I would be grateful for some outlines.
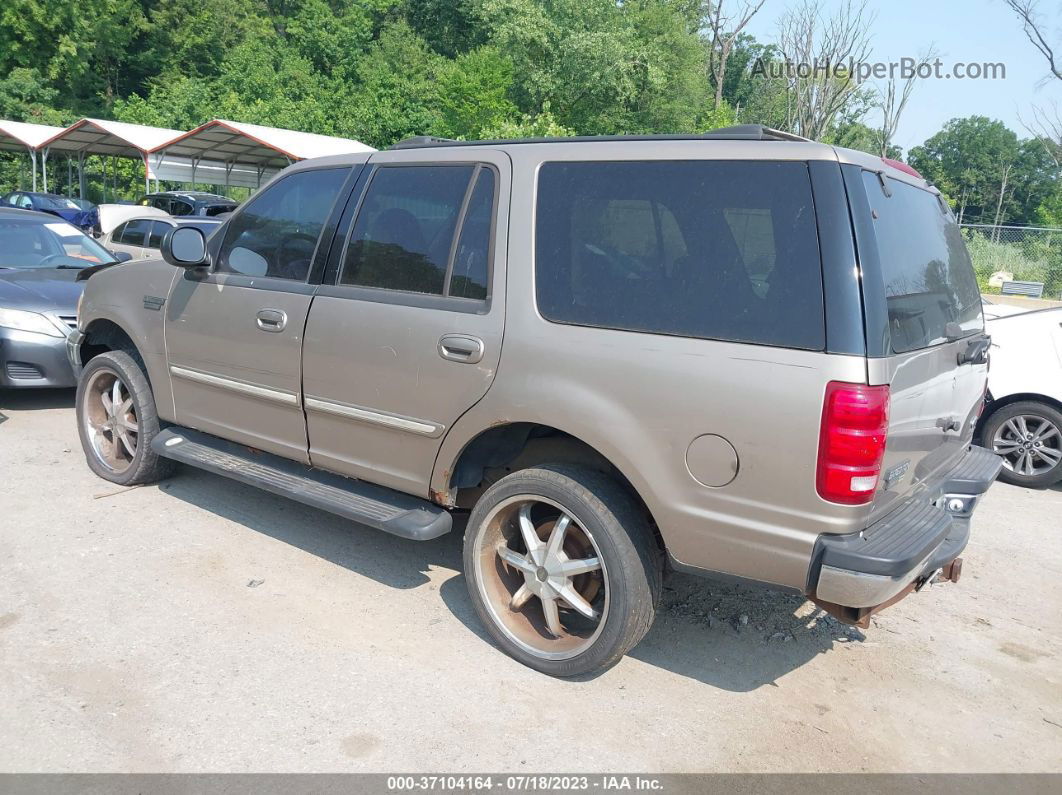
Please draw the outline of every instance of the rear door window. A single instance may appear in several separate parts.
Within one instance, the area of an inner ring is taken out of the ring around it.
[[[155,249],[161,249],[162,241],[165,235],[172,227],[169,223],[161,221],[154,221],[148,239],[147,247]]]
[[[477,167],[471,165],[426,165],[422,166],[380,166],[371,180],[350,237],[340,284],[361,286],[424,294],[442,295],[446,294],[446,275],[457,225],[471,178]],[[476,288],[470,283],[477,276],[464,274],[460,289],[475,294]],[[470,253],[462,267],[476,269],[475,258]]]
[[[932,192],[886,177],[884,186],[877,173],[863,172],[863,179],[872,211],[876,242],[884,281],[893,351],[899,353],[928,347],[981,331],[983,327],[980,295],[971,261],[957,225]]]
[[[136,246],[144,246],[146,237],[152,224],[151,220],[136,219],[128,222],[114,235],[115,242],[127,245]]]
[[[540,170],[537,204],[536,247],[536,294],[540,313],[555,322],[815,350],[826,346],[821,269],[809,171],[803,162],[735,161],[547,162]]]

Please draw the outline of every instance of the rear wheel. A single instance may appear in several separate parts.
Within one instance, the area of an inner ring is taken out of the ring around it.
[[[992,413],[986,421],[983,433],[984,444],[1003,458],[1004,465],[999,477],[1006,483],[1032,488],[1044,488],[1062,479],[1062,413],[1047,404],[1036,401],[1019,401],[1005,406]]]
[[[473,605],[495,641],[509,654],[529,667],[554,676],[575,676],[610,666],[641,640],[651,624],[660,592],[662,572],[658,552],[644,513],[625,489],[602,473],[567,465],[545,465],[511,474],[494,484],[478,501],[470,517],[464,541],[464,564]]]
[[[173,473],[172,461],[161,458],[151,450],[150,443],[159,431],[159,422],[151,389],[140,365],[129,353],[122,351],[108,351],[91,359],[83,369],[77,388],[76,411],[79,434],[89,467],[102,478],[121,485],[133,485],[157,481]]]

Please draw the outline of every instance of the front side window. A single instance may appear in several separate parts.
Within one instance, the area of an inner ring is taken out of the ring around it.
[[[425,294],[481,298],[486,297],[486,276],[487,258],[480,231],[485,220],[488,237],[493,205],[493,172],[486,168],[469,165],[426,165],[422,166],[385,166],[378,168],[369,185],[350,236],[340,283],[351,285]],[[453,243],[464,206],[466,223],[455,251]],[[452,261],[454,290],[448,289],[447,276]],[[471,182],[477,174],[490,174],[489,180]]]
[[[872,211],[876,242],[884,280],[893,351],[898,353],[924,348],[983,330],[980,294],[972,264],[957,224],[943,208],[935,195],[926,190],[886,177],[884,187],[877,173],[863,172],[863,180]]]
[[[535,258],[537,303],[542,316],[556,322],[691,337],[821,350],[825,345],[821,265],[808,167],[802,162],[736,161],[549,162],[539,170]]]
[[[233,218],[227,226],[216,269],[220,272],[306,281],[320,234],[349,172],[347,167],[301,171],[281,179],[250,200],[239,215]]]

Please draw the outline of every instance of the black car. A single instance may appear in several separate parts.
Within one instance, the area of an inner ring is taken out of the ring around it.
[[[231,212],[238,206],[238,202],[220,195],[203,192],[187,191],[168,191],[148,194],[140,199],[139,205],[155,207],[173,216],[206,216],[210,217]]]

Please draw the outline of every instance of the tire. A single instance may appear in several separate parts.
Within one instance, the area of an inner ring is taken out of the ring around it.
[[[1001,456],[1005,462],[998,479],[1010,484],[1030,488],[1046,488],[1062,479],[1062,412],[1045,403],[1037,401],[1021,401],[1006,405],[992,412],[985,421],[981,438],[984,446]],[[1024,440],[1017,439],[1024,434]]]
[[[117,350],[99,354],[86,364],[78,381],[76,400],[76,412],[79,435],[88,465],[99,477],[119,485],[128,486],[155,482],[173,474],[174,463],[157,455],[149,445],[159,432],[160,424],[152,392],[141,364],[129,352]],[[107,407],[115,404],[114,395],[120,395],[119,409],[111,416]],[[127,405],[128,411],[120,410]]]
[[[663,570],[659,550],[643,510],[625,488],[603,473],[568,464],[547,464],[510,474],[491,486],[476,503],[468,522],[464,540],[464,566],[470,595],[478,616],[497,645],[522,664],[551,676],[568,677],[592,673],[612,666],[644,637],[651,625],[660,596]]]

